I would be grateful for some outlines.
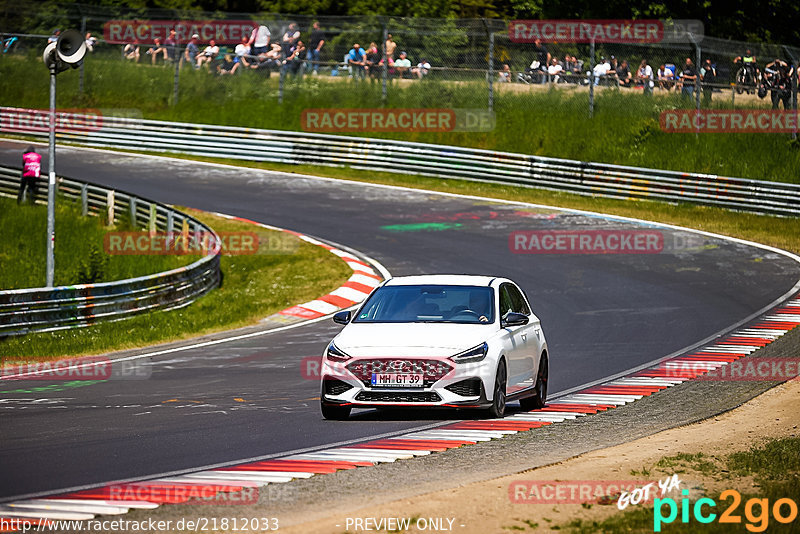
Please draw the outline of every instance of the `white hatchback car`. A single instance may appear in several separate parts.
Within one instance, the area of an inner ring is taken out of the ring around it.
[[[345,311],[335,314],[333,320],[346,326],[326,348],[321,369],[321,410],[326,419],[347,419],[352,408],[389,407],[449,407],[486,409],[491,417],[502,417],[508,400],[519,400],[523,411],[543,407],[546,401],[548,374],[548,349],[539,319],[532,313],[526,296],[513,281],[497,277],[462,275],[426,275],[391,278],[376,288],[355,313]]]

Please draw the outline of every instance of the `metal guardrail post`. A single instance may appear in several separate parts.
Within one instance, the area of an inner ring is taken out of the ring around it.
[[[84,182],[81,186],[81,194],[80,192],[81,200],[81,213],[83,217],[87,216],[89,212],[88,207],[88,184]]]
[[[107,203],[107,226],[113,226],[115,222],[115,194],[114,190],[109,190],[107,194],[106,205]]]
[[[133,228],[136,228],[138,223],[137,218],[137,198],[132,195],[129,199],[129,207],[130,223]]]
[[[170,236],[174,229],[174,218],[173,213],[171,210],[167,211],[166,220],[166,231]]]

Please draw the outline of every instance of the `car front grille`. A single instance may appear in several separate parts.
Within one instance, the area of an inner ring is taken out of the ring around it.
[[[410,403],[429,403],[438,402],[442,399],[436,392],[404,392],[362,391],[356,396],[355,400],[359,401],[374,402],[387,402]]]
[[[325,394],[334,396],[342,394],[354,387],[347,383],[337,379],[325,379],[324,382],[324,388]]]
[[[474,397],[480,395],[481,382],[479,378],[470,378],[449,385],[444,388],[449,391],[458,395],[468,397]]]
[[[443,360],[425,359],[381,358],[377,359],[371,359],[357,360],[347,365],[347,369],[363,382],[365,386],[371,387],[372,373],[412,373],[423,374],[424,379],[423,386],[428,388],[437,381],[445,376],[452,370],[453,366]]]

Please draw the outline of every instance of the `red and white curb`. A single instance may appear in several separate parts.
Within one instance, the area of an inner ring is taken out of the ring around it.
[[[119,515],[134,509],[151,509],[163,504],[184,504],[201,499],[207,501],[217,495],[330,473],[425,455],[506,436],[616,408],[723,367],[766,346],[800,324],[800,294],[795,296],[746,326],[738,329],[693,352],[663,361],[656,365],[561,397],[539,410],[511,415],[499,420],[465,420],[439,427],[361,443],[147,481],[120,484],[0,505],[0,520],[30,519],[32,524],[49,520],[85,520],[100,515]]]
[[[306,235],[247,219],[215,212],[210,212],[214,215],[229,219],[252,224],[267,229],[291,234],[306,242],[323,248],[342,259],[351,269],[353,273],[349,279],[340,287],[328,294],[308,302],[290,307],[275,314],[287,318],[313,319],[327,315],[353,306],[364,301],[371,291],[381,283],[383,279],[382,274],[377,272],[366,262],[347,252]]]

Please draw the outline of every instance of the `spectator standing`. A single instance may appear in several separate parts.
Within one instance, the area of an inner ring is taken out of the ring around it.
[[[176,60],[177,54],[176,55],[178,43],[175,29],[171,29],[168,36],[165,39],[164,44],[167,50],[167,54],[169,61],[173,62]]]
[[[319,65],[321,55],[321,51],[325,43],[325,34],[322,30],[318,21],[316,21],[312,24],[306,60],[308,60],[307,67],[308,70],[313,72],[313,75],[318,75]]]
[[[358,43],[355,43],[347,55],[347,63],[351,70],[351,75],[355,78],[364,78],[366,63],[366,52],[362,49]]]
[[[696,83],[698,76],[696,68],[691,59],[692,58],[686,58],[683,70],[680,75],[682,84],[682,96],[685,97],[691,98],[695,90]]]
[[[541,40],[537,38],[534,42],[534,54],[539,64],[538,70],[541,70],[541,83],[544,84],[547,82],[547,73],[551,60],[551,55],[544,44],[542,44]]]
[[[282,40],[282,46],[284,55],[288,57],[291,53],[300,38],[300,34],[299,27],[296,23],[290,23],[286,31],[283,35]]]
[[[168,58],[168,54],[167,49],[161,42],[160,38],[154,38],[154,44],[148,49],[146,53],[151,56],[151,64],[155,66],[157,57],[160,53],[162,55],[165,62],[166,62]]]
[[[35,202],[35,198],[37,186],[37,182],[41,173],[41,155],[37,153],[33,146],[29,146],[22,156],[23,164],[17,202],[19,204],[24,200],[30,200],[31,204]],[[26,198],[26,191],[30,192],[29,198]]]
[[[380,72],[381,60],[382,59],[376,43],[372,41],[366,51],[366,67],[367,75],[374,77],[378,76]]]
[[[184,52],[184,61],[188,64],[192,65],[196,67],[197,56],[199,55],[199,34],[193,34]]]
[[[401,79],[409,71],[411,67],[411,63],[407,56],[406,51],[401,51],[398,59],[394,63],[394,67],[398,75]]]
[[[262,24],[254,28],[252,32],[248,43],[251,47],[251,55],[260,55],[268,52],[270,43],[271,33],[267,26]]]
[[[710,59],[706,59],[700,70],[700,78],[702,82],[703,95],[704,103],[709,105],[712,99],[713,85],[716,80],[716,70]]]
[[[385,46],[386,56],[389,61],[390,59],[390,65],[394,60],[394,54],[396,50],[397,44],[395,43],[391,34],[387,34],[387,39],[385,42]]]

